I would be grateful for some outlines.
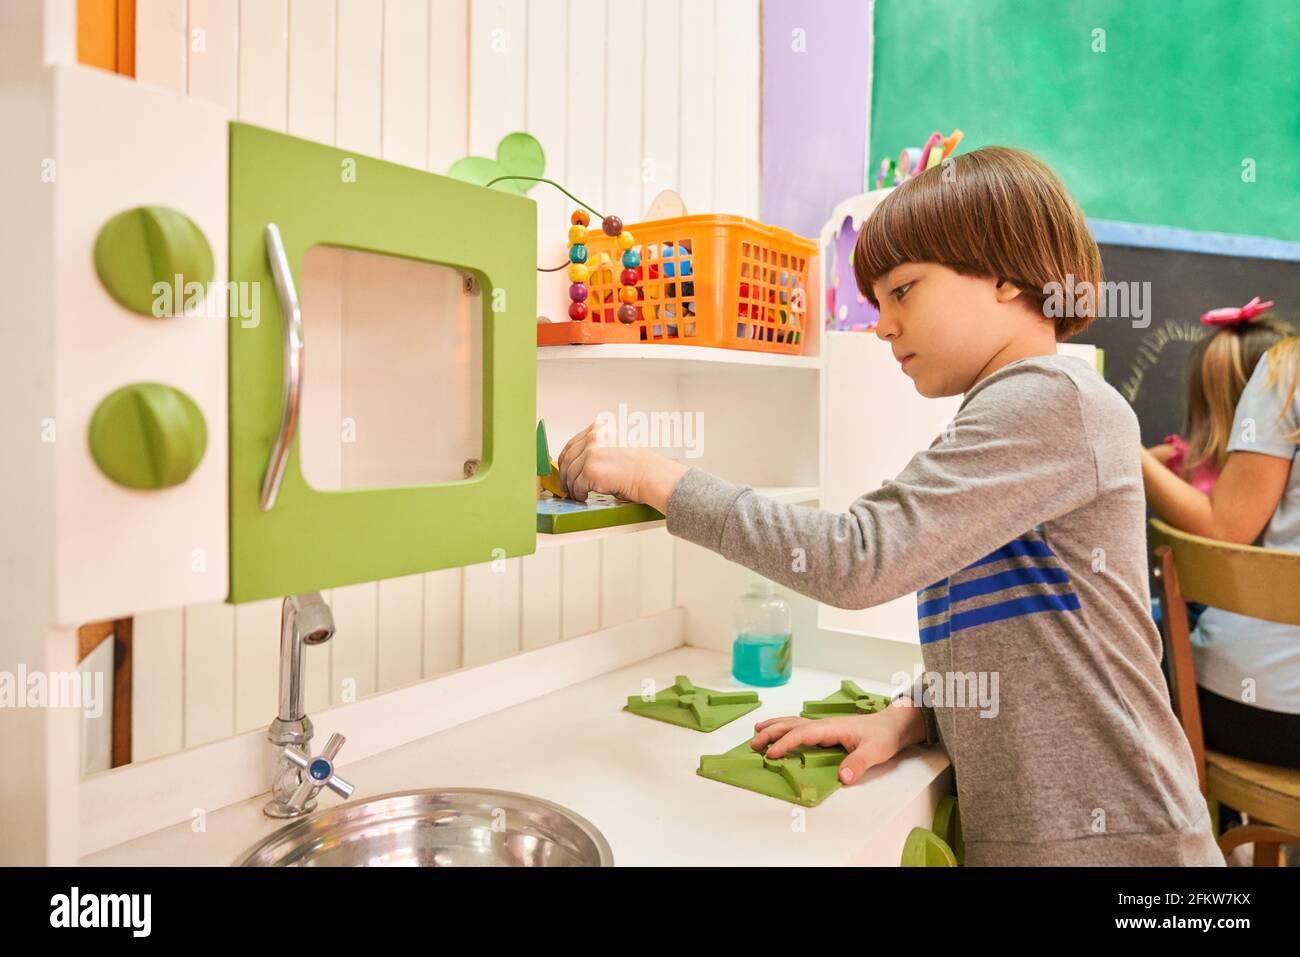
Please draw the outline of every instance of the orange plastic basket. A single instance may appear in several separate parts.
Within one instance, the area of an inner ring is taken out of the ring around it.
[[[640,256],[636,321],[626,325],[617,321],[623,255],[614,239],[597,228],[587,230],[589,285],[587,324],[592,327],[586,341],[599,342],[607,329],[613,342],[616,328],[637,330],[640,342],[708,346],[786,354],[801,354],[805,338],[809,263],[817,248],[815,241],[743,217],[705,214],[627,224]],[[609,264],[599,265],[602,252],[609,257]]]

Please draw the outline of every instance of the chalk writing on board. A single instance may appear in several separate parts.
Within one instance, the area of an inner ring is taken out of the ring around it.
[[[1205,327],[1198,322],[1183,321],[1169,321],[1143,336],[1137,348],[1128,372],[1119,389],[1130,403],[1134,403],[1140,394],[1148,372],[1156,365],[1165,347],[1172,342],[1197,342],[1203,336]]]

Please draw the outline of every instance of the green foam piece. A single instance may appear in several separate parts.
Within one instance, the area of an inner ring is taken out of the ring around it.
[[[623,710],[646,717],[675,724],[704,732],[711,732],[758,708],[761,703],[757,693],[750,691],[732,691],[724,692],[695,686],[686,675],[677,675],[674,685],[656,693],[653,699],[648,701],[639,695],[629,696]]]
[[[832,716],[875,713],[887,707],[891,699],[887,696],[865,692],[851,680],[843,680],[839,690],[822,699],[805,701],[799,717],[813,719]]]
[[[914,827],[905,841],[900,863],[904,867],[957,867],[958,863],[953,851],[943,839],[928,828]]]
[[[700,776],[807,807],[815,807],[840,786],[838,769],[847,752],[843,747],[822,748],[818,747],[793,749],[780,759],[771,759],[751,748],[751,738],[721,755],[702,755],[697,772]]]
[[[957,799],[955,795],[947,795],[940,799],[934,815],[932,826],[933,832],[943,840],[952,851],[958,865],[964,864],[964,842]]]

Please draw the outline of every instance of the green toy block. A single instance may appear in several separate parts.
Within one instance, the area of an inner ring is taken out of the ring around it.
[[[909,834],[905,842],[900,863],[902,867],[956,867],[958,863],[952,850],[945,841],[931,830],[915,826]]]
[[[951,849],[958,864],[964,864],[964,842],[957,800],[955,795],[946,795],[940,801],[936,809],[931,828]]]
[[[548,498],[536,500],[536,532],[548,534],[562,534],[601,528],[663,520],[664,515],[647,504],[625,502],[578,502],[571,499]]]
[[[886,696],[865,692],[851,680],[843,680],[839,690],[820,700],[805,701],[799,717],[814,719],[831,716],[875,713],[887,707],[891,699]]]
[[[725,692],[697,687],[685,675],[677,675],[674,685],[657,693],[651,701],[639,695],[629,696],[623,710],[646,717],[679,725],[703,732],[710,732],[729,723],[760,706],[761,702],[755,691],[733,691]]]
[[[697,772],[700,776],[807,807],[815,807],[840,786],[838,767],[848,752],[843,747],[794,749],[778,760],[753,750],[748,739],[724,754],[702,756]]]
[[[536,475],[545,476],[550,474],[550,458],[548,440],[544,420],[539,420],[536,432]]]

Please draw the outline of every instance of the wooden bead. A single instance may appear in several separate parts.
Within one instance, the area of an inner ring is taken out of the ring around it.
[[[588,307],[582,302],[575,301],[570,304],[568,312],[570,319],[577,321],[581,321],[586,319],[588,314]]]
[[[602,223],[602,229],[605,234],[612,237],[618,236],[623,230],[623,222],[618,216],[606,216]]]
[[[622,287],[620,291],[620,298],[623,303],[628,304],[634,304],[637,300],[637,289],[633,286],[628,285]]]
[[[575,282],[570,287],[569,294],[572,301],[579,302],[586,300],[588,293],[588,287],[584,284]]]
[[[629,232],[625,230],[620,232],[617,239],[617,243],[620,249],[627,250],[631,249],[634,244],[634,236]]]
[[[619,321],[625,324],[631,324],[637,319],[637,312],[636,307],[626,304],[620,306],[617,312],[617,317]]]
[[[636,285],[640,277],[638,268],[624,268],[620,275],[620,280],[623,285],[628,286]]]
[[[587,229],[580,225],[572,225],[568,233],[568,241],[572,244],[578,244],[583,243],[586,238]]]
[[[625,268],[635,268],[641,265],[641,260],[640,253],[634,249],[627,249],[623,254],[622,259],[622,263]]]
[[[588,256],[588,251],[586,246],[582,244],[574,244],[569,251],[569,256],[571,263],[586,263]]]
[[[571,217],[571,225],[586,227],[590,222],[588,214],[584,211],[580,209],[574,211]]]
[[[569,268],[568,273],[570,280],[575,283],[586,283],[590,277],[590,271],[587,265],[580,263],[572,263]]]

